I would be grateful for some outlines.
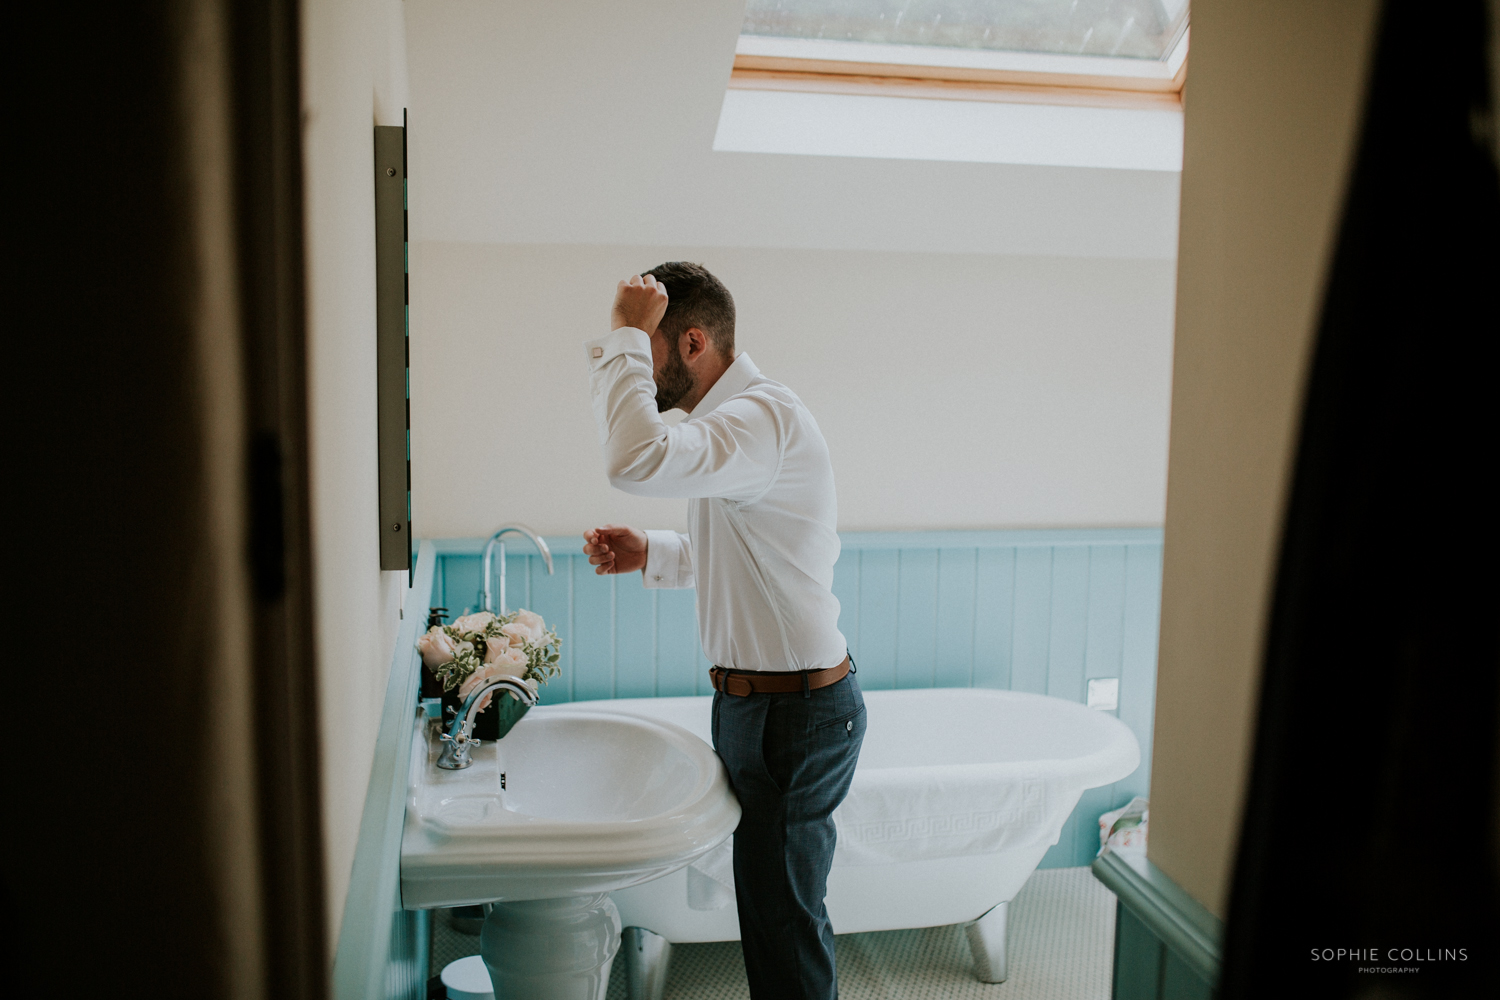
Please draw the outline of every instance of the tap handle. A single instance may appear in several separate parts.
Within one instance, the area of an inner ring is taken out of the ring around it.
[[[456,739],[452,734],[444,733],[440,736],[440,741],[452,743],[457,748],[462,747],[467,744],[477,742],[471,735],[473,723],[466,721],[460,727]]]

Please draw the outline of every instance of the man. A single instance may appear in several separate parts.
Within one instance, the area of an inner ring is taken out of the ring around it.
[[[700,640],[714,666],[713,739],[744,812],[735,834],[733,863],[742,945],[752,996],[760,1000],[832,1000],[837,994],[833,937],[823,900],[836,840],[831,814],[848,792],[865,728],[864,705],[837,621],[840,605],[830,590],[839,549],[834,482],[826,443],[811,413],[790,389],[763,376],[746,354],[734,355],[734,303],[727,289],[702,266],[674,261],[618,284],[610,335],[588,343],[592,398],[611,484],[631,494],[689,499],[689,532],[644,531],[612,524],[586,532],[584,551],[601,574],[642,571],[646,587],[695,587]],[[669,428],[659,414],[678,406],[690,416]]]

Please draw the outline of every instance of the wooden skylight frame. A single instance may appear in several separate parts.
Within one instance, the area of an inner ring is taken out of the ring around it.
[[[745,35],[739,37],[729,89],[787,91],[918,98],[1168,110],[1181,110],[1187,63],[1188,34],[1186,30],[1166,58],[1158,60],[993,51]]]

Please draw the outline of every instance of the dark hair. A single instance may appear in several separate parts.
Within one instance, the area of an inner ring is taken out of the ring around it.
[[[701,264],[674,261],[661,264],[647,272],[666,287],[669,300],[667,309],[659,325],[661,332],[675,342],[688,328],[697,327],[704,331],[713,347],[726,361],[734,358],[735,307],[730,291]]]

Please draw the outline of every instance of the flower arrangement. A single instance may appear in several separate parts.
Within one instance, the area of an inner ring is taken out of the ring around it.
[[[445,693],[455,691],[461,702],[486,681],[504,676],[518,678],[534,692],[559,672],[560,641],[555,632],[548,630],[541,616],[524,609],[505,615],[482,612],[461,616],[448,625],[435,625],[419,638],[417,645],[425,664],[441,682]],[[489,706],[492,695],[487,693],[479,706],[481,713]]]

